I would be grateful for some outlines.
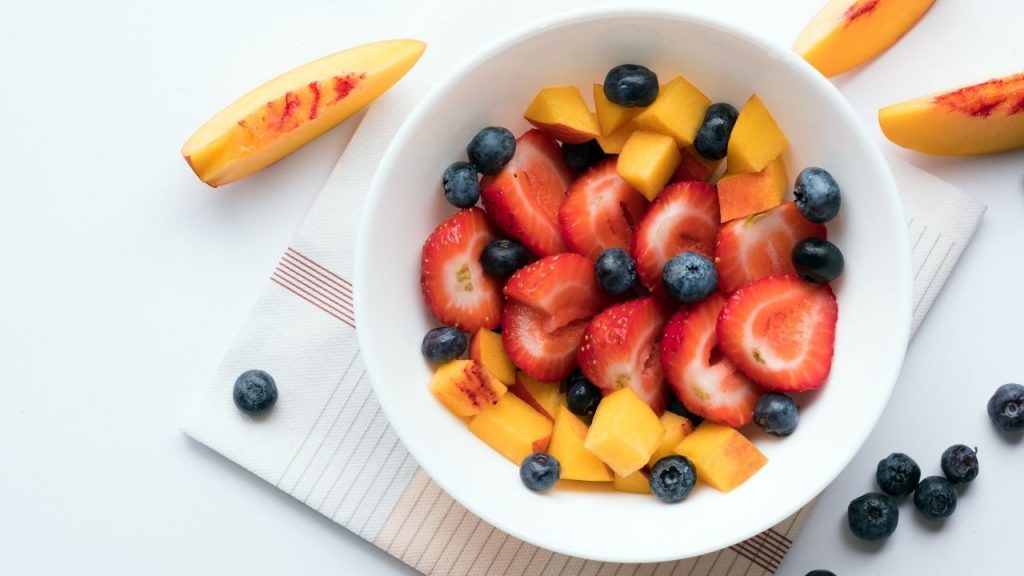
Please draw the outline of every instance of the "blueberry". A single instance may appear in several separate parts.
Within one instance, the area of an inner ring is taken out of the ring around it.
[[[607,74],[603,85],[606,98],[616,104],[626,107],[640,107],[647,106],[654,102],[659,92],[659,84],[656,74],[644,66],[632,64],[624,64],[612,68]]]
[[[708,297],[717,288],[718,280],[717,271],[710,259],[700,254],[692,252],[683,252],[670,259],[663,269],[662,280],[667,293],[680,302],[688,304],[693,304],[701,301]]]
[[[1024,385],[1009,383],[999,387],[989,400],[987,406],[987,412],[993,423],[1001,430],[1008,432],[1019,432],[1024,430]]]
[[[659,459],[651,469],[649,477],[649,485],[652,492],[656,497],[665,502],[672,503],[684,500],[692,490],[697,480],[696,470],[690,460],[683,456],[677,455],[671,455]]]
[[[477,133],[469,143],[466,150],[470,162],[481,174],[490,175],[498,173],[508,162],[513,157],[516,147],[516,142],[512,132],[503,127],[488,126],[484,128]]]
[[[977,449],[960,444],[956,444],[946,449],[941,456],[941,467],[944,475],[952,483],[969,483],[977,477],[979,472],[979,462],[977,456]]]
[[[704,418],[689,411],[683,403],[678,398],[671,394],[666,407],[668,411],[687,418],[693,425],[695,427],[701,424],[704,420]]]
[[[463,332],[452,327],[444,326],[429,330],[422,340],[421,353],[427,360],[436,364],[445,363],[460,357],[465,351],[467,347],[467,340]]]
[[[612,248],[604,251],[598,259],[595,266],[595,273],[598,285],[603,291],[612,296],[619,296],[629,291],[635,284],[637,277],[637,270],[635,261],[626,251],[620,248]]]
[[[593,384],[577,369],[567,379],[566,407],[574,414],[582,417],[593,416],[602,398],[601,390]]]
[[[524,485],[532,491],[543,491],[552,487],[558,480],[560,476],[560,465],[557,459],[551,455],[543,452],[536,452],[523,459],[520,468],[520,477]]]
[[[876,480],[882,491],[892,496],[900,497],[909,495],[918,485],[921,475],[921,471],[917,463],[904,453],[893,453],[878,462],[876,473]]]
[[[514,239],[494,239],[486,245],[480,256],[480,263],[485,273],[496,278],[506,278],[527,264],[530,258],[530,253],[522,244]]]
[[[794,267],[799,275],[809,282],[824,284],[830,282],[839,276],[844,268],[844,258],[838,247],[826,240],[813,237],[809,237],[797,243],[791,253],[791,259]]]
[[[727,103],[715,103],[709,107],[693,142],[694,147],[700,155],[709,160],[719,160],[727,156],[728,142],[739,114],[736,108]]]
[[[578,144],[565,143],[561,145],[564,160],[567,166],[575,173],[581,173],[594,164],[605,157],[605,153],[596,140],[591,140]]]
[[[836,576],[836,574],[830,571],[826,570],[813,570],[809,572],[804,576]]]
[[[799,419],[799,409],[795,402],[786,395],[774,393],[769,393],[761,397],[757,403],[754,412],[754,421],[757,426],[768,433],[777,436],[788,436],[795,430]]]
[[[927,519],[934,520],[945,519],[954,513],[957,503],[957,493],[952,483],[942,476],[932,476],[924,479],[920,482],[914,493],[914,505]]]
[[[260,414],[266,412],[272,408],[276,402],[278,395],[276,384],[272,376],[265,371],[253,369],[243,372],[235,381],[233,391],[233,399],[236,406],[241,410],[250,414]]]
[[[899,511],[893,498],[883,493],[872,492],[859,497],[850,502],[848,509],[848,522],[850,530],[856,537],[866,540],[881,540],[890,536],[895,530],[898,524],[899,516]]]
[[[480,186],[477,171],[470,163],[459,161],[450,165],[444,172],[442,179],[442,184],[446,199],[455,206],[461,208],[467,208],[476,204],[480,196]]]
[[[794,191],[796,204],[806,219],[815,223],[824,223],[830,221],[838,214],[841,204],[840,188],[830,173],[823,169],[815,167],[803,169],[797,178]]]

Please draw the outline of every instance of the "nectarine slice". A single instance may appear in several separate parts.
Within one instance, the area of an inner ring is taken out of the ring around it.
[[[438,367],[429,384],[429,389],[436,398],[451,411],[459,417],[467,417],[479,413],[483,408],[496,404],[507,391],[506,386],[482,367],[479,363],[472,360],[453,360]]]
[[[746,481],[767,463],[767,458],[747,439],[739,432],[733,428],[716,424],[706,420],[691,433],[684,438],[675,449],[675,452],[690,459],[696,468],[698,479],[723,492],[729,492]]]
[[[561,468],[561,479],[595,482],[606,482],[612,480],[612,472],[602,461],[584,448],[584,440],[588,431],[588,426],[569,410],[563,404],[559,409],[554,424],[548,452],[559,461]]]
[[[753,174],[742,173],[734,174],[728,173],[717,182],[721,222],[726,222],[768,210],[781,204],[789,183],[785,165],[781,154],[760,172]]]
[[[485,328],[481,328],[471,337],[468,353],[469,358],[475,360],[487,371],[507,386],[514,385],[516,378],[516,369],[504,348],[501,335]]]
[[[627,476],[638,470],[647,463],[662,439],[664,429],[659,418],[643,399],[629,387],[624,387],[604,397],[598,407],[583,445],[620,476]]]
[[[681,159],[680,151],[670,136],[651,132],[637,131],[631,134],[622,149],[616,165],[619,175],[648,199],[653,201],[669,180]]]
[[[692,144],[696,134],[702,123],[706,112],[711,103],[710,99],[682,76],[678,76],[661,87],[657,99],[633,120],[641,130],[668,135],[674,139],[678,147],[685,147]]]
[[[553,423],[513,394],[506,394],[496,404],[481,411],[470,421],[469,428],[476,436],[518,466],[530,453],[547,450]]]
[[[596,138],[601,132],[578,89],[574,86],[545,87],[536,95],[524,114],[525,119],[533,125],[557,140],[567,143],[582,143]]]
[[[554,421],[561,401],[560,382],[545,382],[534,379],[522,372],[518,372],[515,377],[515,382],[508,390],[513,393],[533,408],[550,420]]]
[[[780,155],[788,144],[787,139],[766,107],[757,95],[753,95],[744,106],[740,113],[729,139],[727,155],[727,170],[731,173],[756,173],[761,171],[771,162]]]

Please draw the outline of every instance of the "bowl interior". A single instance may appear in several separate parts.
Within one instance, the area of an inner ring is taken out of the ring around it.
[[[623,562],[659,561],[697,555],[729,546],[779,522],[817,495],[853,457],[880,416],[899,371],[909,331],[911,263],[901,205],[883,157],[833,86],[792,55],[707,19],[657,12],[625,11],[580,14],[534,27],[496,45],[440,84],[412,115],[392,143],[374,182],[362,224],[356,264],[356,311],[363,356],[381,405],[404,443],[434,480],[463,505],[506,532],[548,549],[586,558]],[[664,81],[681,73],[715,100],[741,106],[753,92],[759,94],[791,141],[786,159],[792,181],[801,167],[816,165],[829,169],[844,189],[842,217],[829,225],[830,238],[845,252],[846,272],[835,286],[840,306],[834,365],[829,382],[821,392],[804,396],[800,425],[793,436],[780,440],[746,430],[771,462],[743,486],[726,495],[700,484],[684,503],[667,506],[648,496],[560,488],[540,496],[522,488],[516,468],[471,434],[464,423],[450,414],[426,390],[431,368],[418,353],[422,335],[435,324],[422,301],[418,283],[420,248],[434,227],[453,212],[440,193],[440,174],[450,162],[465,158],[464,146],[481,126],[504,124],[518,134],[528,127],[521,114],[540,87],[575,83],[589,100],[592,87],[612,65],[629,62],[644,63]]]

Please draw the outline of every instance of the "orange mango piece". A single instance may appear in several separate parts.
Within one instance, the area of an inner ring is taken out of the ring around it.
[[[705,421],[682,440],[675,449],[675,453],[689,458],[696,468],[698,479],[723,492],[729,492],[743,483],[764,466],[768,460],[751,442],[735,429]]]
[[[526,120],[552,137],[566,143],[582,143],[596,138],[600,131],[579,90],[574,86],[545,87],[536,95],[524,114]]]
[[[617,161],[617,170],[620,176],[652,202],[670,179],[681,159],[680,152],[673,139],[666,135],[642,131],[637,131],[632,133],[624,145]]]
[[[630,387],[624,387],[604,397],[598,407],[584,442],[585,448],[595,455],[620,476],[627,476],[638,470],[647,463],[661,441],[664,431],[661,421],[651,408]]]
[[[641,469],[627,476],[614,475],[612,486],[614,490],[624,492],[643,494],[651,494],[649,480],[649,476],[645,469]]]
[[[649,460],[648,465],[652,468],[661,458],[674,454],[675,447],[689,434],[694,430],[694,426],[690,420],[684,417],[667,411],[662,414],[660,418],[664,431],[660,442],[657,448]]]
[[[507,386],[514,385],[516,377],[516,369],[504,348],[501,335],[488,329],[483,328],[474,333],[470,341],[468,353],[469,358],[478,362],[481,366]]]
[[[605,96],[603,84],[593,84],[593,97],[595,105],[597,121],[599,125],[601,136],[611,135],[625,125],[643,110],[643,108],[633,107],[626,107],[613,103]]]
[[[706,112],[711,103],[710,99],[682,76],[678,76],[661,87],[657,99],[634,119],[637,126],[642,130],[671,136],[679,148],[692,145],[697,132],[703,121]]]
[[[787,139],[768,110],[757,95],[753,95],[741,110],[729,140],[727,156],[727,168],[729,173],[756,173],[761,171],[773,160],[779,156],[788,144]]]
[[[561,400],[560,388],[561,384],[559,381],[551,382],[545,382],[534,379],[522,372],[517,372],[515,383],[508,390],[517,396],[548,419],[554,422]]]
[[[429,384],[430,392],[454,414],[460,417],[473,416],[486,407],[494,405],[505,395],[507,388],[502,382],[493,376],[478,363],[472,360],[454,360],[438,366]]]
[[[725,222],[765,211],[780,205],[787,189],[789,182],[784,160],[780,155],[760,172],[755,174],[741,173],[728,173],[717,182],[721,222]]]
[[[546,450],[552,433],[552,422],[546,418],[515,395],[507,393],[495,404],[482,410],[470,421],[469,428],[472,433],[517,465],[533,452]]]
[[[554,424],[548,452],[557,459],[561,467],[561,479],[595,482],[607,482],[612,480],[612,473],[606,465],[584,447],[584,440],[588,431],[588,426],[574,414],[563,404],[558,411]]]

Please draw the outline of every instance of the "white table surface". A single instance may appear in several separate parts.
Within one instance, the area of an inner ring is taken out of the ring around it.
[[[213,370],[350,135],[352,124],[342,126],[273,168],[245,182],[215,191],[200,185],[177,154],[182,143],[201,122],[240,93],[285,69],[340,48],[376,39],[415,35],[420,4],[389,0],[358,2],[299,0],[137,2],[110,0],[103,2],[9,2],[0,18],[0,242],[5,254],[0,297],[0,574],[371,574],[408,574],[410,569],[178,432],[181,415]],[[981,574],[1010,569],[1024,506],[1016,488],[1024,471],[1024,448],[996,435],[985,416],[985,401],[997,384],[1024,379],[1019,327],[1024,315],[1024,152],[979,159],[933,159],[907,153],[903,156],[980,197],[990,208],[972,245],[910,347],[900,384],[879,427],[846,472],[824,495],[780,573],[790,575],[825,566],[840,574]],[[917,28],[878,62],[837,82],[874,133],[877,107],[947,87],[1021,70],[1024,54],[1019,34],[1024,4],[1016,0],[939,1]],[[892,450],[907,451],[934,474],[941,450],[957,441],[979,446],[983,472],[941,530],[924,524],[907,503],[898,532],[882,547],[854,543],[844,527],[847,502],[871,487],[875,461]],[[778,42],[788,43],[823,0],[699,2]]]

